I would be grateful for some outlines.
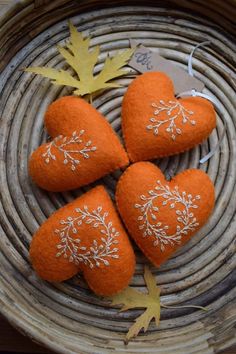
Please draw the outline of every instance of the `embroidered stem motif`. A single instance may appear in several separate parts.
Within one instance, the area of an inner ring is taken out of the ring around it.
[[[154,112],[154,116],[158,116],[162,112],[166,112],[167,118],[163,120],[159,120],[154,117],[150,117],[150,123],[154,123],[147,126],[147,130],[153,130],[154,135],[158,135],[160,126],[168,124],[166,130],[171,136],[172,140],[175,140],[177,135],[181,135],[182,131],[178,124],[176,120],[180,117],[182,118],[182,123],[184,124],[188,122],[189,124],[193,125],[197,124],[195,120],[191,120],[189,116],[193,115],[195,113],[192,111],[188,111],[185,107],[181,105],[179,101],[171,101],[171,100],[166,103],[161,99],[158,106],[156,103],[152,103],[152,107],[156,108]]]
[[[107,223],[106,219],[109,212],[105,212],[101,215],[102,210],[101,206],[89,213],[88,207],[84,205],[84,209],[76,208],[75,210],[79,215],[76,217],[69,216],[66,220],[61,220],[60,223],[62,225],[60,229],[56,229],[55,233],[60,236],[61,240],[57,247],[59,251],[56,255],[56,257],[64,256],[64,258],[68,258],[69,262],[73,262],[76,264],[83,263],[91,268],[95,266],[99,267],[101,263],[109,267],[109,258],[115,259],[119,258],[118,251],[119,249],[115,246],[120,242],[116,239],[119,235],[119,232],[114,228],[111,221]],[[100,233],[105,236],[98,241],[93,239],[92,246],[88,247],[81,245],[81,238],[73,238],[73,235],[78,234],[79,228],[83,222],[86,224],[91,224],[95,228],[99,228]]]
[[[85,132],[84,130],[81,130],[78,135],[76,131],[73,132],[71,137],[64,136],[60,135],[46,145],[46,152],[42,154],[42,156],[47,164],[50,163],[50,160],[56,160],[56,156],[52,152],[52,148],[56,149],[63,154],[64,160],[63,162],[65,165],[70,164],[71,171],[76,171],[76,166],[81,163],[79,159],[81,155],[85,159],[89,159],[89,153],[97,150],[96,146],[91,146],[92,144],[91,140],[87,141],[82,149],[78,149],[78,144],[84,143],[81,138]],[[73,149],[73,145],[75,145],[74,147]]]
[[[141,214],[138,219],[141,223],[138,228],[143,231],[143,237],[154,236],[155,238],[153,245],[160,247],[161,251],[165,251],[165,245],[169,245],[173,246],[181,243],[182,235],[187,235],[189,231],[194,231],[199,224],[194,214],[194,213],[189,210],[198,208],[197,202],[200,198],[200,194],[194,197],[190,194],[187,195],[185,191],[180,193],[177,186],[172,190],[170,190],[169,186],[163,186],[158,179],[157,186],[152,190],[148,191],[149,196],[141,195],[140,198],[143,202],[142,204],[135,204],[134,207],[140,210]],[[167,232],[169,225],[162,225],[162,222],[157,222],[157,213],[159,212],[159,208],[154,205],[154,201],[158,198],[163,198],[162,205],[169,205],[171,209],[176,209],[177,220],[179,224],[176,227],[176,233],[168,235]],[[177,207],[178,203],[185,207],[180,211]]]

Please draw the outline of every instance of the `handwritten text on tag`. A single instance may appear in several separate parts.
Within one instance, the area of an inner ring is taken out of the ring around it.
[[[194,89],[198,91],[203,91],[204,85],[201,81],[194,77],[190,75],[183,69],[172,63],[158,54],[145,47],[141,45],[142,46],[138,46],[129,62],[129,65],[138,71],[142,73],[149,71],[160,71],[166,73],[173,81],[176,94],[186,91]],[[131,46],[137,45],[137,43],[131,40]]]

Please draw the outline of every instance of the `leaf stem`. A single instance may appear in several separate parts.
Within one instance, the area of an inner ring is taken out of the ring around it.
[[[187,305],[179,306],[165,305],[162,303],[160,303],[161,307],[165,308],[174,309],[190,308],[194,308],[199,309],[204,311],[208,311],[209,310],[205,307],[200,306],[196,305]]]

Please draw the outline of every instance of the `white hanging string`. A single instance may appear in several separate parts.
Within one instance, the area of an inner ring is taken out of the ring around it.
[[[187,91],[179,94],[178,93],[177,98],[183,97],[187,97],[191,96],[196,97],[201,97],[206,99],[213,103],[216,108],[220,111],[220,108],[218,103],[216,99],[215,98],[204,93],[199,92],[195,90],[190,90],[192,91]],[[210,152],[198,161],[202,164],[209,160],[215,153],[221,144],[226,132],[226,123],[224,119],[223,120],[223,130],[216,145],[209,151]]]
[[[220,107],[217,100],[213,97],[201,92],[197,91],[194,88],[193,90],[180,93],[177,96],[177,98],[184,97],[190,97],[188,96],[197,97],[195,96],[204,98],[208,100],[220,111]],[[223,117],[223,130],[216,145],[209,151],[209,153],[199,160],[201,164],[206,162],[207,161],[213,156],[220,146],[226,133],[226,128],[227,128],[225,119]],[[189,75],[194,76],[193,72],[192,63],[193,56],[195,51],[200,47],[206,45],[208,45],[212,42],[208,41],[207,41],[200,43],[194,47],[192,51],[189,56],[188,63],[188,71]]]
[[[190,74],[193,78],[194,75],[192,66],[192,62],[193,56],[196,50],[200,47],[211,44],[211,42],[209,41],[206,41],[202,42],[195,46],[189,56],[188,61],[188,70],[189,76]]]

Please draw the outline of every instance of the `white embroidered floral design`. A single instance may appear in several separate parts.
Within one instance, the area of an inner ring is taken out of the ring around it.
[[[189,118],[195,112],[187,110],[179,101],[168,101],[167,103],[160,99],[159,104],[152,103],[151,107],[155,108],[154,115],[155,117],[151,117],[150,120],[151,124],[147,126],[147,130],[153,130],[154,135],[158,135],[159,129],[162,125],[168,125],[166,130],[171,136],[172,140],[175,140],[177,135],[181,135],[182,131],[176,121],[180,116],[183,124],[188,123],[192,125],[196,125],[196,121]],[[165,119],[159,120],[156,118],[161,112],[166,112],[167,118]]]
[[[141,222],[138,229],[143,230],[143,237],[153,236],[155,237],[154,246],[160,246],[161,251],[165,251],[165,245],[169,245],[173,246],[181,243],[182,235],[187,235],[188,231],[194,231],[199,224],[191,209],[195,209],[198,208],[197,201],[201,197],[198,195],[194,197],[190,194],[187,195],[185,191],[179,192],[177,185],[173,190],[170,190],[169,186],[163,186],[158,179],[157,186],[152,190],[148,191],[149,196],[141,195],[140,198],[143,202],[142,204],[135,204],[134,207],[140,210],[141,214],[138,218],[138,221]],[[162,223],[158,221],[157,215],[159,211],[158,207],[154,205],[154,201],[158,198],[163,198],[162,205],[169,205],[171,209],[176,209],[177,220],[178,222],[175,233],[171,234],[167,234],[169,227],[168,225],[162,225]],[[180,203],[185,209],[181,210],[176,207]]]
[[[91,268],[95,266],[99,267],[101,263],[107,266],[109,265],[109,258],[115,259],[119,258],[117,244],[119,243],[117,239],[119,233],[113,226],[111,221],[107,222],[106,219],[108,215],[108,211],[101,214],[102,210],[101,206],[91,212],[89,211],[87,206],[84,206],[84,209],[76,208],[75,210],[79,215],[75,217],[70,216],[65,220],[60,221],[61,228],[56,229],[55,233],[60,236],[60,242],[57,246],[58,252],[55,257],[65,256],[63,258],[68,258],[69,262],[73,262],[76,264],[83,263]],[[83,224],[81,223],[90,224],[95,228],[99,228],[100,233],[104,236],[99,240],[93,240],[91,247],[86,247],[81,244],[82,242],[80,238],[74,238],[74,235],[79,234],[79,227]]]
[[[70,164],[71,171],[75,171],[77,166],[80,162],[79,158],[81,156],[86,159],[90,158],[89,153],[96,151],[97,148],[94,146],[90,146],[93,144],[90,140],[85,143],[82,149],[78,149],[78,145],[83,143],[82,137],[85,132],[84,130],[81,130],[78,135],[76,131],[73,132],[71,137],[64,136],[60,135],[46,145],[46,152],[42,154],[42,156],[47,164],[50,163],[50,160],[56,160],[56,156],[52,153],[53,149],[57,149],[61,154],[62,152],[64,160],[63,162],[65,165]]]

